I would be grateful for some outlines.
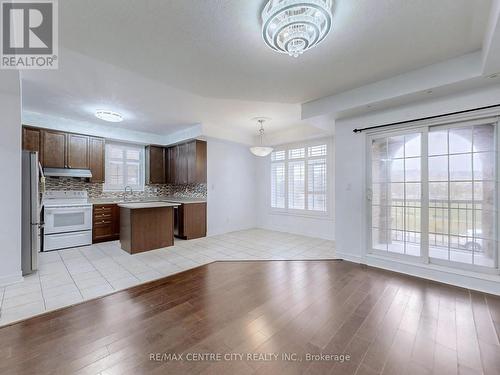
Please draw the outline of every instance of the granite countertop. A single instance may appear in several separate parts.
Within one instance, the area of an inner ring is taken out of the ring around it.
[[[206,203],[206,199],[200,198],[187,198],[171,197],[163,196],[161,197],[157,197],[135,198],[130,198],[125,201],[123,198],[96,198],[88,200],[92,204],[110,204],[133,203],[156,202],[169,202],[182,204],[199,203]]]
[[[141,202],[131,203],[127,202],[129,203],[119,203],[118,206],[123,208],[132,209],[156,208],[171,207],[175,207],[180,205],[176,203],[162,202]]]

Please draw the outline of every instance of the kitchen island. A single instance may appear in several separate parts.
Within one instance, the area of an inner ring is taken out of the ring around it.
[[[118,204],[120,211],[120,238],[121,248],[131,254],[138,253],[174,245],[174,207],[178,206],[178,203],[162,202],[156,202],[152,202],[122,203]]]

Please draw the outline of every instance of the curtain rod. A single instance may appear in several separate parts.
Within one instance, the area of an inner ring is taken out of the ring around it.
[[[353,130],[354,133],[360,133],[364,131],[386,127],[410,123],[426,120],[429,120],[447,116],[467,113],[475,111],[489,109],[497,107],[500,107],[500,103],[495,105],[493,105],[471,109],[459,111],[443,114],[426,117],[411,120],[395,122],[386,124],[369,127],[358,129]]]

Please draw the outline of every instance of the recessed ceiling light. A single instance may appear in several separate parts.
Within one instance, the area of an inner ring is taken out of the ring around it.
[[[430,94],[434,93],[432,92],[434,91],[430,89],[428,90],[424,93]]]
[[[500,77],[500,73],[495,73],[490,75],[486,78],[494,79]]]
[[[107,110],[98,110],[95,112],[95,116],[100,119],[109,122],[122,122],[123,120],[123,116],[119,113]]]

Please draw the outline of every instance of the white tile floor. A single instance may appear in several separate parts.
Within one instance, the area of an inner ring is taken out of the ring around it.
[[[0,326],[45,312],[108,294],[123,289],[215,261],[230,260],[288,260],[311,259],[334,259],[334,243],[326,240],[258,229],[243,231],[189,241],[176,240],[175,246],[133,255],[121,250],[118,240],[85,247],[49,252],[40,254],[38,272],[25,278],[23,282],[0,289]]]

